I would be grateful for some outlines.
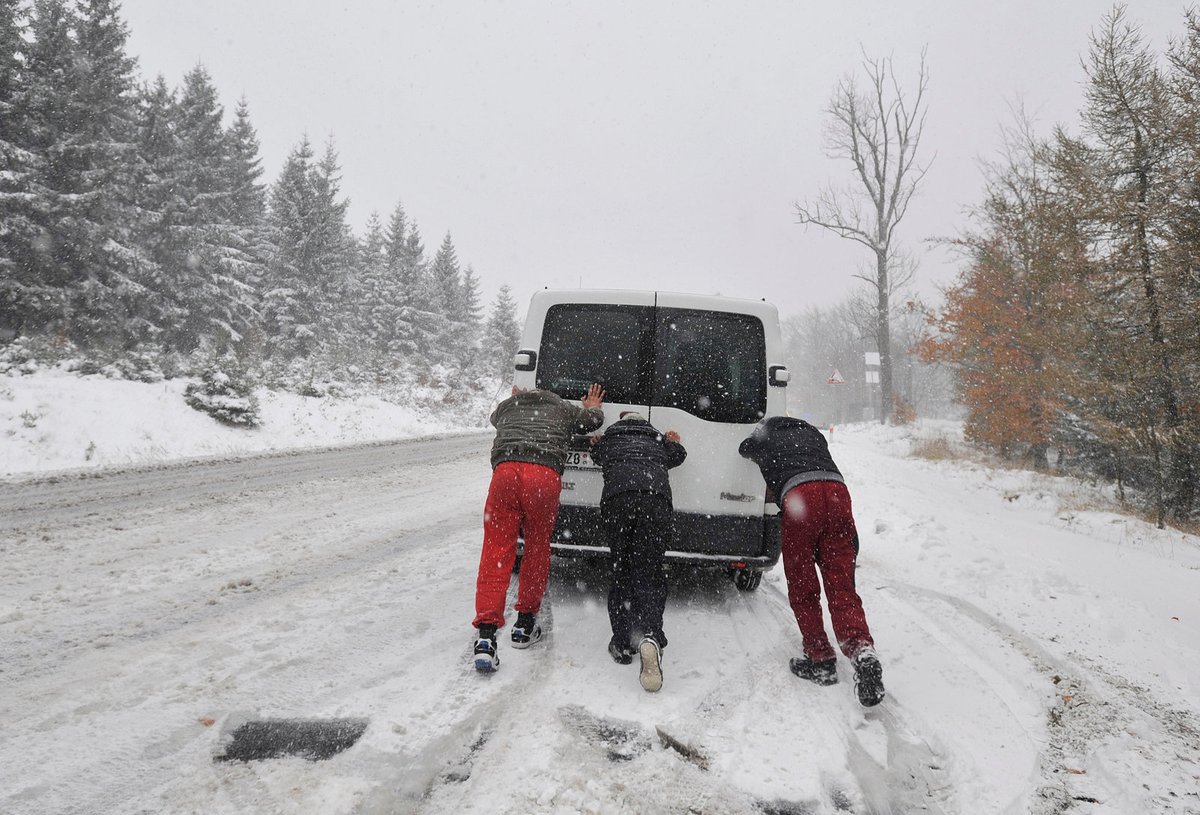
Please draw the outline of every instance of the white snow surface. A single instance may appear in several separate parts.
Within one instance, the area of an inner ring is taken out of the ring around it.
[[[586,564],[556,560],[541,618],[548,636],[529,650],[513,651],[502,632],[499,672],[479,676],[469,663],[473,593],[488,475],[489,433],[441,433],[404,441],[234,459],[228,453],[383,439],[447,429],[385,408],[352,410],[358,429],[350,433],[332,406],[272,401],[297,432],[264,429],[262,446],[241,447],[237,430],[216,434],[166,385],[40,380],[0,398],[5,472],[74,467],[90,439],[109,464],[227,454],[177,466],[72,472],[0,482],[0,811],[7,813],[910,813],[1200,813],[1200,540],[1118,513],[1100,486],[964,461],[929,461],[909,455],[915,438],[958,432],[952,424],[838,426],[829,441],[853,495],[862,544],[857,581],[884,666],[888,696],[878,708],[862,709],[854,699],[849,663],[839,660],[840,684],[821,688],[796,679],[786,665],[801,647],[779,566],[751,593],[740,593],[721,573],[676,571],[666,617],[665,686],[657,695],[641,691],[636,668],[609,660],[604,571]],[[367,720],[357,744],[327,760],[217,761],[240,723],[263,718]],[[32,404],[37,428],[11,426]]]
[[[173,379],[151,384],[101,376],[80,376],[60,368],[44,368],[33,374],[0,375],[0,477],[75,468],[93,470],[108,467],[378,441],[463,430],[465,424],[448,422],[445,413],[434,408],[443,396],[432,387],[412,386],[404,404],[367,394],[344,398],[304,396],[259,388],[261,426],[250,429],[223,425],[209,416],[185,406],[182,395],[190,379]],[[485,427],[487,410],[483,409],[473,428]]]

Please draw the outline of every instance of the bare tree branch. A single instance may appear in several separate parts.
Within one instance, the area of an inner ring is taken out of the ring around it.
[[[926,51],[922,50],[915,93],[907,95],[896,75],[891,57],[873,58],[864,53],[861,66],[865,79],[865,91],[861,90],[853,77],[847,76],[837,83],[826,110],[825,151],[832,158],[850,160],[856,184],[842,190],[829,185],[810,200],[794,203],[798,224],[816,226],[869,248],[874,256],[874,271],[852,275],[875,288],[876,343],[881,356],[882,420],[886,421],[892,404],[892,364],[890,350],[890,298],[897,288],[913,278],[916,263],[909,258],[894,256],[894,232],[902,221],[930,165],[919,163],[917,157],[926,121],[925,97],[928,86]]]

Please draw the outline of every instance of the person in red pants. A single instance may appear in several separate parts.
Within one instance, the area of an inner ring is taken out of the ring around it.
[[[548,580],[550,564],[550,540],[558,512],[562,473],[572,433],[587,434],[603,425],[603,387],[593,383],[578,406],[547,390],[513,388],[512,396],[499,404],[489,418],[497,432],[491,455],[493,473],[484,510],[484,537],[476,584],[476,613],[473,624],[478,630],[472,656],[477,670],[490,673],[499,667],[495,632],[503,625],[506,595],[516,555],[518,535],[523,531],[525,546],[518,577],[517,619],[510,633],[513,648],[526,648],[541,639],[542,631],[536,620]]]
[[[738,452],[758,465],[768,486],[768,493],[782,510],[782,556],[790,603],[802,636],[804,657],[790,659],[790,669],[798,676],[823,686],[837,683],[836,654],[825,632],[820,602],[821,586],[816,573],[820,569],[833,629],[842,653],[851,660],[854,668],[856,693],[862,706],[874,706],[884,699],[882,669],[854,582],[857,536],[849,491],[829,452],[827,441],[817,428],[802,420],[784,416],[765,419],[741,445]]]

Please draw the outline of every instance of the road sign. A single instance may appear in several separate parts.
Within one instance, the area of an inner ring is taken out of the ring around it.
[[[866,366],[872,366],[877,367],[881,365],[881,361],[879,352],[864,352],[864,361]]]
[[[829,377],[827,381],[828,384],[844,384],[845,380],[837,369],[835,368]]]

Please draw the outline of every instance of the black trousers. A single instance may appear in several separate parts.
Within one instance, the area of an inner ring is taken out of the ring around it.
[[[672,534],[672,509],[666,497],[652,493],[628,492],[618,494],[602,502],[601,514],[612,555],[612,582],[608,598],[608,611],[614,639],[635,646],[646,636],[654,637],[663,648],[668,642],[662,629],[667,590],[667,581],[663,566],[663,557]]]

